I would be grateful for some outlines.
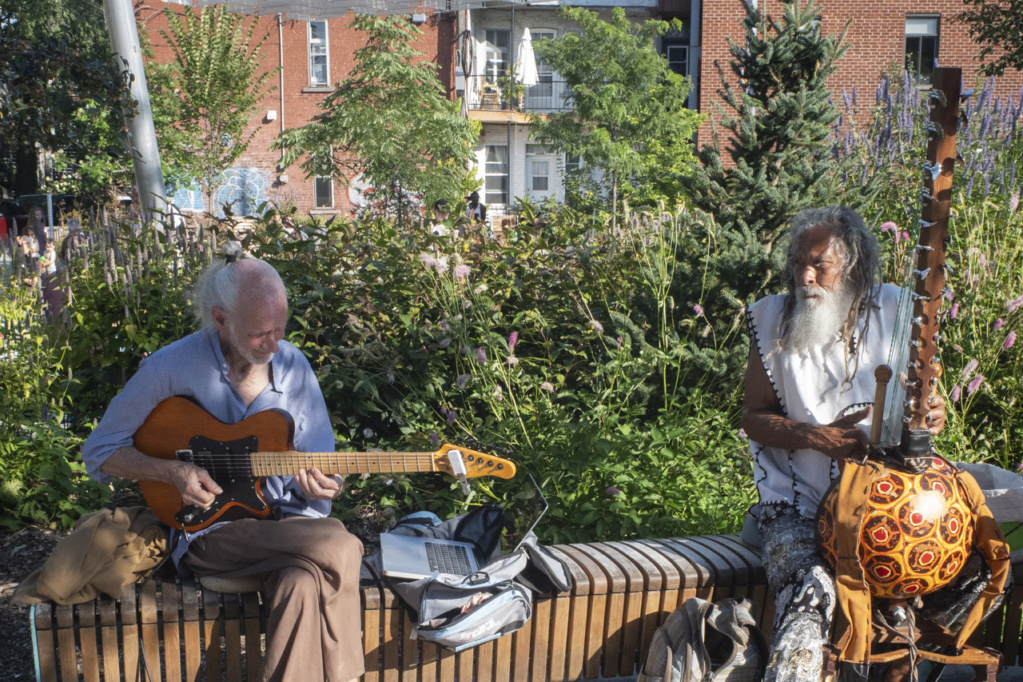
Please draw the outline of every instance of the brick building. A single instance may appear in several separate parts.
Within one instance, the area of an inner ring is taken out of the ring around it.
[[[952,21],[964,8],[961,0],[821,0],[820,27],[826,35],[838,34],[850,22],[846,40],[848,48],[830,82],[837,94],[844,90],[851,96],[855,88],[859,108],[864,111],[875,103],[876,91],[882,75],[909,62],[927,74],[936,59],[940,66],[961,66],[968,89],[978,77],[979,47],[971,41],[967,27]],[[717,91],[721,86],[714,61],[726,68],[730,57],[727,36],[740,43],[743,35],[741,24],[745,14],[737,0],[703,0],[701,15],[701,63],[699,67],[699,105],[701,110],[716,116],[713,102],[722,103]],[[1011,70],[996,81],[996,95],[1018,101],[1023,83],[1023,74]],[[782,9],[780,0],[754,0],[762,10],[780,20]],[[709,128],[709,121],[700,132],[705,133]],[[679,0],[661,0],[663,4]]]
[[[253,40],[264,36],[262,66],[268,70],[281,68],[273,78],[274,89],[258,107],[252,124],[257,131],[236,166],[226,173],[227,181],[214,198],[215,203],[234,202],[235,214],[248,214],[264,201],[271,200],[282,204],[294,202],[302,213],[315,215],[346,214],[351,209],[359,183],[350,191],[344,184],[325,178],[307,178],[297,164],[285,170],[280,165],[281,154],[271,149],[272,143],[282,131],[307,124],[321,109],[317,106],[354,67],[354,51],[365,44],[360,33],[349,28],[350,16],[313,20],[295,20],[281,15],[257,16]],[[441,79],[453,94],[454,13],[433,13],[415,18],[423,34],[413,45],[428,59],[438,64]],[[164,7],[177,12],[189,0],[177,2],[150,1],[138,12],[139,31],[145,31],[152,45],[155,59],[162,62],[173,60],[172,50],[161,33],[167,26]],[[204,199],[198,189],[178,191],[173,198],[175,204],[184,211],[205,210]]]
[[[452,11],[415,10],[408,15],[425,31],[415,47],[440,66],[439,76],[453,97],[462,97],[464,114],[482,123],[481,139],[476,151],[477,174],[492,215],[501,215],[522,196],[564,198],[564,172],[577,162],[531,141],[528,114],[556,111],[567,107],[565,84],[546,64],[538,62],[538,79],[517,102],[506,102],[497,83],[516,65],[527,28],[533,40],[560,36],[572,30],[555,10],[566,1],[496,3],[479,0],[449,0]],[[293,201],[304,214],[347,213],[357,198],[358,183],[350,190],[325,178],[307,179],[297,165],[283,172],[279,167],[279,153],[270,151],[271,142],[283,130],[305,124],[319,111],[317,105],[352,68],[354,50],[361,46],[358,34],[349,29],[347,16],[311,21],[275,15],[258,18],[257,36],[266,33],[263,64],[269,69],[282,66],[276,91],[266,97],[253,123],[258,130],[237,168],[232,169],[217,201],[240,199],[235,212],[250,210],[264,200]],[[882,74],[909,62],[925,73],[935,64],[963,67],[969,85],[977,76],[979,48],[971,42],[966,27],[952,21],[963,8],[960,0],[822,0],[819,18],[823,32],[835,35],[849,22],[847,51],[831,81],[836,93],[856,91],[860,111],[870,109]],[[728,72],[728,36],[741,43],[744,12],[739,0],[577,0],[572,2],[603,13],[620,4],[635,20],[681,18],[684,31],[662,37],[658,48],[677,72],[690,76],[693,82],[689,105],[715,117],[720,81],[714,63],[719,62]],[[141,11],[140,20],[161,60],[170,58],[169,49],[159,32],[166,22],[157,12],[176,3],[152,2]],[[1013,71],[997,80],[996,95],[1018,101],[1023,75]],[[179,192],[175,202],[184,208],[203,209],[199,192]],[[781,19],[781,0],[754,0],[766,13]],[[706,141],[712,119],[699,132]]]

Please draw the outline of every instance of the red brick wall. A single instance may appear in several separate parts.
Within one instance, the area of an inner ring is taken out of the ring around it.
[[[942,66],[961,66],[968,86],[977,75],[979,48],[971,41],[966,27],[951,21],[963,8],[961,0],[826,0],[820,3],[822,30],[829,35],[838,34],[848,19],[852,21],[846,37],[847,50],[830,81],[839,102],[843,86],[850,95],[855,86],[859,109],[869,108],[875,101],[875,95],[881,76],[893,64],[903,64],[905,45],[905,19],[907,15],[940,16],[938,64]],[[700,71],[700,91],[701,111],[718,117],[713,102],[724,105],[717,92],[722,86],[713,62],[718,61],[731,78],[727,37],[740,44],[745,40],[741,24],[744,13],[739,0],[704,0],[702,9],[703,29],[702,59]],[[996,94],[1017,100],[1023,77],[1019,72],[1011,71],[997,81]],[[782,13],[780,0],[760,0],[760,7],[780,22]],[[700,143],[710,142],[710,122],[700,130]]]
[[[277,167],[281,154],[270,149],[283,124],[288,129],[305,125],[322,110],[317,106],[330,93],[309,91],[307,21],[284,21],[279,34],[277,16],[258,17],[252,40],[267,36],[262,48],[264,55],[262,65],[268,70],[282,66],[281,47],[283,37],[283,88],[280,73],[271,77],[275,88],[256,109],[252,123],[255,134],[236,166],[246,168],[258,168],[268,172],[271,182],[266,194],[279,201],[294,201],[303,214],[314,210],[314,180],[305,178],[298,164],[286,169],[287,182],[282,184]],[[433,13],[421,27],[423,34],[413,45],[424,54],[424,59],[438,64],[441,81],[453,97],[454,91],[454,53],[455,31],[454,12],[445,15]],[[348,27],[351,15],[328,20],[329,60],[329,80],[333,84],[347,77],[354,65],[354,51],[364,45],[361,35]],[[159,33],[166,28],[166,18],[160,14],[164,7],[182,12],[181,5],[151,1],[139,15],[140,31],[146,30],[157,61],[169,61],[174,57],[167,42]],[[344,183],[335,180],[335,211],[345,213],[351,209]],[[267,121],[266,115],[271,109],[277,112],[277,121]]]

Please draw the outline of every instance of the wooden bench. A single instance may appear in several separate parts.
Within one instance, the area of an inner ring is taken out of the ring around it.
[[[363,633],[367,682],[499,681],[506,682],[587,680],[633,675],[655,631],[669,613],[688,598],[746,597],[754,601],[757,620],[768,631],[774,614],[758,553],[730,535],[554,546],[552,550],[569,564],[576,582],[570,593],[536,601],[532,620],[520,631],[458,654],[409,638],[412,624],[391,591],[380,585],[362,585]],[[128,586],[119,600],[104,598],[75,607],[34,606],[31,615],[39,680],[46,682],[135,680],[140,651],[144,651],[152,681],[260,680],[265,617],[259,594],[230,595],[204,590],[188,579]],[[1020,652],[1020,607],[1023,602],[1023,573],[1017,569],[1017,583],[1006,606],[978,635],[979,642],[1004,652],[1007,666],[1017,664]]]

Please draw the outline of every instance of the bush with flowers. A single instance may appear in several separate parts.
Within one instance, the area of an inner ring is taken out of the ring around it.
[[[515,463],[536,477],[552,505],[540,534],[550,542],[736,531],[754,494],[747,442],[739,430],[745,356],[744,303],[728,291],[745,291],[752,297],[779,290],[778,274],[753,267],[742,246],[751,235],[734,235],[704,213],[657,209],[619,216],[618,229],[566,207],[526,205],[508,243],[442,238],[371,216],[322,222],[297,218],[294,210],[268,210],[242,239],[245,250],[276,265],[288,288],[292,312],[286,336],[308,356],[320,380],[342,450],[429,450],[464,437],[512,450]],[[188,292],[199,269],[235,230],[223,222],[202,234],[143,232],[92,225],[93,246],[67,266],[71,302],[57,323],[32,322],[29,347],[46,351],[32,362],[14,362],[6,351],[3,369],[29,398],[22,423],[8,437],[23,444],[5,451],[0,475],[6,496],[2,522],[8,525],[41,520],[47,483],[59,475],[62,486],[49,486],[71,501],[51,523],[68,524],[75,508],[98,504],[105,498],[81,477],[77,446],[143,356],[189,332]],[[1009,469],[1020,465],[1022,362],[1018,337],[1023,305],[1023,222],[1019,210],[1019,102],[996,104],[989,85],[975,96],[970,126],[959,135],[965,163],[956,179],[945,312],[942,386],[950,419],[936,445],[952,460],[991,460]],[[834,152],[858,161],[882,189],[862,210],[884,246],[885,281],[901,282],[916,236],[925,108],[917,90],[882,86],[873,116],[864,128],[837,127]],[[506,496],[501,480],[478,478],[467,501],[451,478],[397,473],[352,479],[335,512],[347,521],[372,515],[385,519],[426,507],[443,514]],[[38,319],[38,303],[7,297],[15,303],[5,319]]]

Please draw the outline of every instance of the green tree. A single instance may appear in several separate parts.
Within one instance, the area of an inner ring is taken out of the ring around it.
[[[253,43],[254,21],[226,11],[222,8],[204,8],[197,15],[189,6],[180,15],[167,8],[168,30],[160,32],[172,47],[174,59],[166,65],[155,65],[152,85],[165,177],[171,182],[198,182],[209,212],[214,213],[213,196],[223,174],[245,151],[257,129],[249,127],[253,113],[263,97],[276,89],[269,82],[277,69],[265,70],[261,65],[264,36]]]
[[[743,328],[745,307],[767,290],[777,290],[785,249],[774,248],[795,213],[805,208],[843,203],[857,209],[867,205],[876,191],[876,182],[856,171],[856,158],[835,156],[834,127],[840,116],[827,82],[844,50],[844,30],[837,36],[822,35],[817,18],[822,11],[814,2],[783,0],[783,15],[778,22],[745,1],[744,42],[741,46],[730,39],[731,78],[717,65],[722,84],[721,95],[729,111],[718,108],[720,123],[728,137],[724,153],[715,130],[711,144],[703,145],[699,155],[701,164],[679,178],[693,205],[692,222],[678,256],[680,263],[673,282],[674,299],[684,306],[699,305],[711,327],[704,338],[720,338]],[[732,357],[717,356],[703,360],[717,372],[740,371],[746,356],[738,346],[728,350]]]
[[[59,152],[62,167],[74,174],[84,162],[101,168],[105,163],[125,156],[121,108],[128,104],[119,69],[113,59],[100,3],[90,0],[0,0],[0,187],[15,196],[39,191],[39,149]],[[98,184],[87,185],[86,190],[97,190],[103,195],[109,185],[107,174]],[[82,191],[82,187],[72,184],[67,189]]]
[[[562,15],[582,27],[582,35],[569,33],[559,39],[538,42],[537,52],[565,81],[571,93],[571,110],[544,117],[534,115],[531,122],[533,139],[548,143],[569,155],[579,155],[587,167],[602,170],[610,193],[613,213],[617,214],[620,195],[626,182],[643,187],[655,184],[671,201],[678,198],[676,182],[664,183],[663,178],[672,178],[693,159],[690,141],[701,120],[698,114],[687,109],[690,81],[670,70],[666,61],[655,49],[655,38],[670,30],[681,30],[681,23],[650,20],[639,24],[628,19],[621,8],[614,8],[609,22],[600,19],[596,13],[582,8],[561,7]]]
[[[448,99],[437,76],[437,66],[420,58],[424,55],[413,48],[410,41],[423,33],[404,16],[356,15],[350,26],[366,35],[367,44],[355,52],[353,70],[320,105],[323,110],[308,125],[285,132],[277,146],[285,150],[285,163],[292,164],[302,158],[301,167],[309,176],[332,176],[344,183],[359,173],[374,187],[383,209],[396,214],[400,223],[405,221],[413,205],[423,197],[457,197],[478,137],[479,125],[461,116],[458,103]]]
[[[968,26],[971,38],[981,44],[980,58],[985,62],[989,57],[994,56],[994,60],[981,66],[981,71],[989,76],[1001,75],[1009,68],[1023,71],[1023,0],[962,0],[967,7],[955,20]]]

